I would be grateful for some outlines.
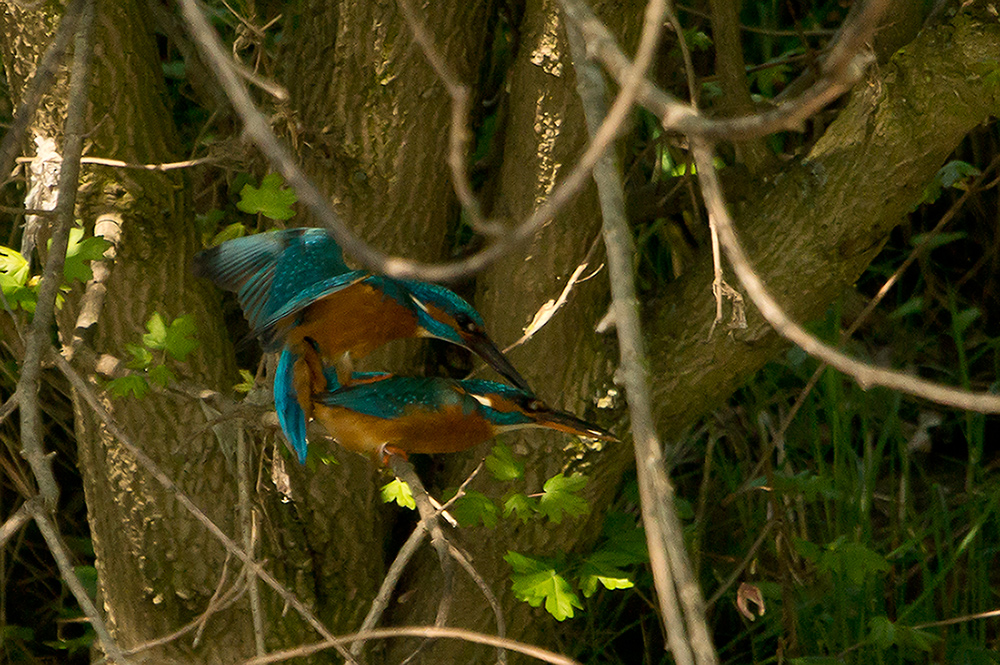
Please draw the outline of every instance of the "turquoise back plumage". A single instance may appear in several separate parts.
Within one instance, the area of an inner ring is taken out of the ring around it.
[[[461,388],[461,381],[436,377],[407,377],[393,376],[383,380],[357,385],[352,385],[337,391],[328,392],[316,397],[317,401],[327,406],[334,406],[388,420],[400,418],[415,409],[430,412],[442,411],[447,407],[460,405],[463,414],[473,413],[480,405]]]
[[[280,231],[257,234],[231,240],[198,253],[194,258],[194,273],[211,279],[221,288],[235,292],[252,328],[257,329],[276,311],[295,298],[299,292],[325,279],[348,272],[340,247],[325,230],[314,228],[297,228]]]

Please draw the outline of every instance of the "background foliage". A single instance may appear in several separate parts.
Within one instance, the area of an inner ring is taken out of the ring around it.
[[[669,448],[690,550],[711,603],[710,620],[723,662],[886,662],[992,663],[1000,661],[999,619],[976,616],[997,609],[1000,488],[998,418],[944,409],[877,388],[868,391],[790,348]],[[885,302],[843,346],[855,356],[914,370],[949,384],[996,392],[1000,373],[1000,254],[997,174],[992,170],[1000,138],[995,121],[972,132],[924,193],[923,201],[891,237],[865,275],[810,329],[833,344],[915,247],[926,241],[930,249],[907,271]],[[667,662],[637,522],[638,500],[633,479],[621,485],[593,550],[548,556],[530,552],[507,552],[516,597],[562,620],[563,651],[585,663]],[[637,251],[637,279],[650,300],[689,266],[692,254],[707,243],[705,224],[684,143],[660,131],[654,118],[639,110],[621,149]],[[86,662],[91,636],[33,524],[0,549],[0,646],[7,662]],[[741,40],[753,102],[764,107],[811,69],[849,8],[841,1],[743,2]],[[258,158],[240,154],[191,175],[203,243],[261,230],[290,217],[294,201]],[[461,523],[493,528],[499,520],[573,520],[587,514],[587,503],[575,495],[587,481],[584,475],[553,476],[537,497],[515,488],[524,465],[501,444],[487,459],[487,471],[513,489],[499,501],[470,492],[455,512]],[[50,373],[43,392],[49,441],[59,442],[57,472],[65,498],[59,514],[82,579],[96,583],[66,385]],[[215,120],[174,41],[163,31],[157,39],[172,112],[181,133],[178,153],[216,155],[231,146],[239,128]],[[131,367],[155,383],[172,381],[171,361],[183,361],[197,337],[190,320],[155,314],[137,335]],[[707,2],[678,7],[705,105],[721,107],[724,101],[714,66],[714,46]],[[223,3],[212,3],[215,25],[267,76],[282,50],[282,22],[247,29]],[[18,436],[13,420],[1,424],[0,515],[9,513],[29,484],[18,461]],[[805,132],[768,136],[764,164],[799,159],[840,109],[839,102],[810,120]],[[25,322],[33,309],[32,275],[16,254],[4,252],[0,276],[11,315]],[[478,110],[474,175],[487,171],[500,110],[483,102]],[[503,14],[487,65],[499,89],[516,40],[513,15]],[[754,183],[739,146],[723,150],[722,174],[735,205]],[[66,271],[67,288],[88,277],[86,262],[104,251],[93,238],[74,243]],[[738,581],[758,587],[768,611],[751,622],[735,609]],[[683,97],[684,84],[676,42],[667,41],[660,54],[661,77]],[[0,390],[5,398],[13,392],[18,371],[14,346],[1,344]],[[107,386],[121,399],[139,399],[149,387],[139,375]],[[986,175],[944,232],[931,231],[983,171]],[[6,211],[0,219],[0,242],[15,247],[20,218]],[[16,181],[1,192],[5,211],[23,201],[24,181]],[[451,238],[455,249],[466,249],[474,236],[457,216]],[[253,344],[238,349],[239,366],[253,371],[261,357]],[[235,308],[228,303],[235,340],[247,332]],[[4,123],[12,118],[9,94],[2,94]],[[261,6],[258,14],[236,3],[243,16],[269,16]],[[398,488],[387,488],[387,498],[405,502]]]

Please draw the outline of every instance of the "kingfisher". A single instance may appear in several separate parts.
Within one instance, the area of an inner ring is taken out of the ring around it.
[[[481,315],[466,301],[445,287],[412,280],[400,280],[364,271],[352,271],[345,265],[340,247],[324,229],[297,228],[236,238],[201,252],[194,257],[193,273],[210,279],[221,288],[235,292],[252,329],[268,351],[282,351],[274,380],[274,394],[280,425],[302,462],[306,454],[305,428],[312,409],[309,395],[358,380],[351,363],[390,341],[412,337],[438,338],[471,350],[526,394],[533,391],[488,335]],[[325,369],[308,372],[306,361]],[[324,368],[337,367],[335,378]]]
[[[307,422],[313,415],[312,394],[334,391],[341,388],[336,368],[322,366],[314,345],[310,344],[302,357],[285,346],[280,353],[274,379],[274,402],[280,426],[301,464],[305,464],[308,448],[306,432]],[[351,379],[352,383],[366,382],[389,377],[388,373],[374,372],[353,372]]]
[[[450,453],[469,449],[507,431],[528,428],[544,428],[582,437],[608,441],[618,441],[612,434],[569,413],[551,408],[529,392],[501,383],[477,379],[458,380],[438,377],[410,377],[383,375],[312,395],[312,414],[342,447],[383,461],[388,454],[429,453]]]
[[[317,343],[325,365],[340,365],[348,370],[340,372],[343,383],[350,380],[349,364],[390,341],[412,337],[437,338],[470,349],[519,389],[532,393],[529,385],[488,335],[481,315],[465,300],[445,287],[412,280],[401,280],[365,271],[350,271],[344,263],[341,248],[323,229],[300,228],[237,238],[201,252],[194,257],[194,273],[209,278],[223,289],[235,291],[252,329],[268,351],[278,351],[284,343],[300,356],[307,338]]]

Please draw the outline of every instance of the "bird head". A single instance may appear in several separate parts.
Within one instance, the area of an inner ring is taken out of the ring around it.
[[[440,339],[469,349],[481,357],[499,373],[514,384],[522,391],[534,394],[527,382],[507,359],[486,332],[483,318],[469,303],[450,290],[437,285],[407,280],[405,284],[417,309],[417,322],[424,336]]]
[[[547,428],[578,436],[608,441],[618,441],[612,434],[569,413],[551,408],[532,394],[500,383],[481,380],[467,380],[459,382],[463,391],[481,405],[479,410],[498,432],[531,427]]]

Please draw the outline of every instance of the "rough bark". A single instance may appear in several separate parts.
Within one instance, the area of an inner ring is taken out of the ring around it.
[[[508,75],[509,89],[502,159],[492,214],[500,220],[523,221],[547,196],[572,167],[585,147],[587,136],[558,3],[547,0],[527,1],[518,31],[520,46]],[[599,208],[593,187],[588,187],[528,243],[478,278],[477,305],[501,346],[517,340],[540,307],[557,297],[600,234]],[[617,350],[612,337],[597,335],[593,330],[608,307],[607,283],[600,275],[575,287],[566,306],[526,344],[508,354],[544,401],[605,424],[616,415],[598,412],[595,401],[613,388],[612,377]],[[483,527],[462,530],[457,537],[500,600],[510,636],[532,642],[556,645],[556,621],[544,611],[516,600],[510,591],[509,566],[502,560],[508,549],[538,555],[553,555],[593,541],[600,523],[585,519],[566,519],[560,524],[506,520],[490,531]],[[528,493],[540,492],[544,481],[569,466],[592,477],[585,494],[593,506],[607,505],[626,462],[616,457],[606,466],[600,453],[567,436],[538,432],[502,438],[525,461],[525,478],[515,489]],[[495,620],[480,591],[461,573],[457,574],[452,615],[454,624],[486,632],[496,631]],[[440,576],[436,559],[427,555],[412,575],[413,607],[394,617],[399,622],[432,621]],[[425,662],[488,662],[496,655],[492,650],[459,643],[437,643],[428,651]],[[596,8],[617,33],[628,23],[627,43],[635,38],[641,11],[625,3],[606,3]],[[487,451],[477,449],[462,457],[454,456],[440,462],[440,486],[458,485]],[[512,489],[510,484],[496,483],[484,473],[473,484],[472,488],[498,498]],[[584,275],[589,274],[602,265],[602,252],[598,246]],[[405,655],[403,648],[392,654]]]
[[[759,193],[739,204],[738,223],[754,264],[778,299],[798,321],[813,320],[856,279],[882,247],[889,233],[918,201],[924,187],[967,133],[1000,111],[1000,87],[996,83],[996,44],[1000,43],[1000,26],[985,3],[972,3],[943,24],[927,28],[855,88],[851,100],[805,159],[791,165],[761,184]],[[708,337],[715,310],[711,295],[711,260],[707,256],[647,307],[659,422],[666,441],[678,437],[693,420],[718,404],[785,346],[751,305],[748,309],[748,329],[729,335],[719,331]]]
[[[105,429],[79,396],[74,396],[76,434],[98,573],[100,600],[119,646],[129,648],[171,633],[204,612],[219,583],[227,556],[218,541],[168,494]],[[127,359],[126,343],[137,343],[152,312],[160,312],[168,321],[185,313],[196,317],[200,347],[173,370],[180,379],[216,389],[228,389],[235,377],[232,348],[218,312],[218,297],[209,286],[190,275],[188,265],[198,243],[183,176],[99,167],[85,170],[78,213],[91,234],[97,217],[116,218],[122,229],[117,261],[107,284],[108,293],[92,342],[94,349]],[[88,124],[91,155],[139,163],[174,161],[175,131],[167,108],[155,45],[135,2],[100,2],[98,8]],[[207,425],[206,415],[192,399],[152,394],[143,399],[112,397],[93,384],[117,424],[224,530],[238,539],[235,470]],[[190,635],[143,654],[159,662],[222,662],[253,654],[253,638],[245,594],[239,602],[213,615],[206,625],[200,648],[193,648]],[[33,58],[45,47],[47,29],[58,18],[5,5],[3,14],[7,72],[29,72]],[[303,638],[295,618],[283,621],[281,604],[268,595],[263,596],[270,636]],[[41,107],[32,131],[59,139],[65,107],[56,100]],[[75,301],[71,297],[59,315],[60,336],[68,341],[75,323]],[[16,98],[26,78],[11,75],[11,87]],[[274,551],[267,542],[258,552],[275,561]],[[234,584],[232,564],[223,590]],[[49,97],[59,100],[59,87]],[[308,599],[310,589],[299,590]]]
[[[329,195],[334,208],[366,239],[384,250],[430,261],[447,257],[447,242],[457,220],[457,206],[446,166],[451,99],[430,66],[395,2],[305,2],[290,34],[285,78],[298,124],[295,137],[306,169]],[[335,618],[334,630],[356,630],[382,579],[385,564],[381,555],[389,526],[377,490],[385,480],[369,460],[341,451],[333,452],[344,464],[324,467],[311,476],[303,499],[309,546],[316,559],[316,585],[324,591],[323,606]],[[475,88],[486,50],[488,19],[493,3],[452,0],[427,6],[413,5],[434,36],[436,47],[466,85]],[[413,373],[422,363],[424,343],[399,343],[368,358],[364,367]]]

